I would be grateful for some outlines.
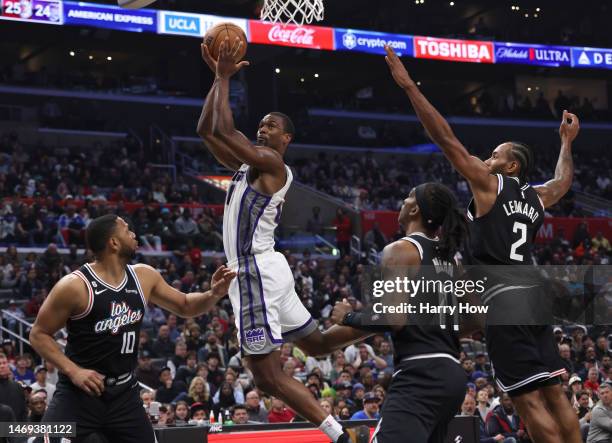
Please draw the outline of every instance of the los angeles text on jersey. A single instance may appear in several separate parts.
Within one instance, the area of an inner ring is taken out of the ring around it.
[[[538,219],[539,215],[538,211],[530,205],[525,202],[520,201],[516,200],[511,200],[503,204],[504,210],[507,216],[511,216],[513,214],[522,214],[528,217],[534,223]]]
[[[128,325],[138,323],[143,316],[142,310],[140,309],[133,311],[126,302],[116,303],[118,302],[112,301],[110,310],[111,314],[110,317],[96,322],[94,329],[96,333],[101,333],[109,331],[113,334],[117,334],[122,327]]]

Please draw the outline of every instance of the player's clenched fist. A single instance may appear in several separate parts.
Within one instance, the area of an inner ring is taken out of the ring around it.
[[[336,302],[332,312],[331,317],[332,322],[336,324],[341,325],[347,313],[352,312],[352,307],[349,302],[345,299],[341,302]]]
[[[104,390],[104,376],[93,370],[78,368],[70,377],[72,383],[92,396],[100,396]]]

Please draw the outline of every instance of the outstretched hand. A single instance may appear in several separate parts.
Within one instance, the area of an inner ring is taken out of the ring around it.
[[[211,291],[214,297],[221,298],[225,296],[228,292],[230,283],[236,277],[236,273],[228,268],[222,264],[215,272],[212,277],[211,286]]]
[[[574,114],[570,113],[566,110],[563,111],[562,121],[559,129],[559,133],[562,140],[566,141],[571,142],[577,137],[580,127],[579,121],[578,117]]]
[[[242,61],[238,63],[235,62],[237,56],[240,52],[243,45],[242,40],[237,36],[232,46],[230,42],[228,37],[220,44],[219,51],[219,57],[216,64],[216,76],[222,78],[229,78],[242,68],[250,65],[249,61]]]
[[[400,59],[394,51],[390,46],[385,46],[385,50],[387,54],[385,57],[385,59],[390,69],[392,75],[397,84],[403,89],[414,86],[414,82],[410,76],[404,65]]]

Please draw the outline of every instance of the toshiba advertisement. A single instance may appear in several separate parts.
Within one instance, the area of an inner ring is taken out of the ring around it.
[[[417,58],[465,62],[486,63],[494,63],[494,47],[493,42],[464,40],[445,39],[429,37],[415,36],[413,40],[414,42],[414,56]]]

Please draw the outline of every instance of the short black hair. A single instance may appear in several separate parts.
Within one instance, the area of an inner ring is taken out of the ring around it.
[[[86,242],[89,249],[96,255],[103,252],[110,237],[114,234],[116,227],[116,221],[118,217],[116,214],[108,214],[98,217],[91,221],[86,230]]]
[[[233,416],[236,410],[241,409],[247,411],[248,411],[247,407],[243,404],[236,404],[230,408],[231,414]]]
[[[515,160],[519,162],[520,166],[520,169],[518,177],[521,182],[527,182],[530,174],[534,159],[533,154],[531,148],[527,145],[521,142],[514,141],[510,141],[511,149],[512,154]]]
[[[290,117],[287,115],[281,112],[276,111],[274,112],[270,112],[269,115],[274,116],[280,118],[283,122],[283,128],[284,132],[290,134],[293,138],[295,134],[295,127]]]

